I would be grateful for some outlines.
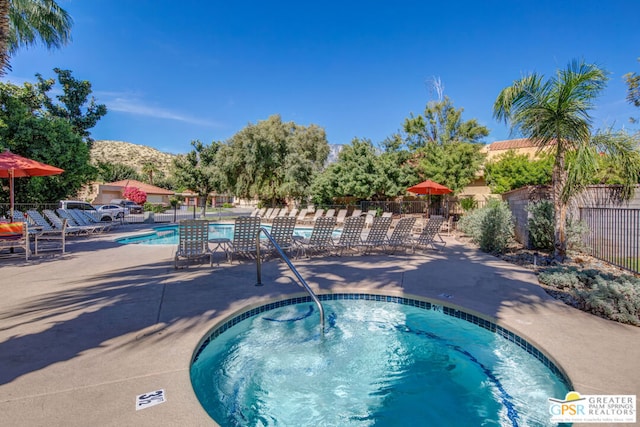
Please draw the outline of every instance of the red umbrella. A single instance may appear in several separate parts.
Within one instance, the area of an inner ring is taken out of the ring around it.
[[[437,183],[430,180],[425,180],[427,181],[422,182],[407,189],[407,191],[417,194],[428,195],[441,195],[446,194],[454,192],[445,186]]]
[[[23,157],[6,150],[6,151],[0,154],[0,178],[8,178],[10,186],[10,217],[13,222],[14,204],[14,196],[13,181],[15,177],[45,176],[61,174],[65,170]]]

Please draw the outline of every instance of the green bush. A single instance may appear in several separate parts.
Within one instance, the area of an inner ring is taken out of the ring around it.
[[[471,211],[463,216],[458,223],[458,227],[462,232],[471,237],[472,241],[480,246],[481,250],[491,253],[503,253],[512,239],[514,226],[511,212],[507,203],[496,200],[490,200],[485,207]]]
[[[466,212],[476,209],[478,206],[478,202],[472,196],[470,197],[465,197],[459,200],[460,204],[460,205],[462,209]]]
[[[603,273],[597,270],[580,270],[570,267],[558,267],[540,273],[539,278],[540,282],[546,285],[563,290],[571,295],[578,303],[580,308],[593,314],[616,321],[640,326],[640,278],[626,275],[619,276]]]
[[[527,209],[530,214],[528,222],[529,236],[530,243],[533,248],[545,251],[551,251],[554,247],[554,212],[553,203],[547,200],[543,200],[536,203],[530,203]]]
[[[223,203],[222,206],[224,208],[233,208],[233,204],[229,203]]]

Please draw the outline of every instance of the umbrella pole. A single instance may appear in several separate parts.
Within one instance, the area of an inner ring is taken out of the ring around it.
[[[13,222],[14,220],[14,172],[11,168],[11,170],[9,170],[9,177],[10,197],[10,221]]]

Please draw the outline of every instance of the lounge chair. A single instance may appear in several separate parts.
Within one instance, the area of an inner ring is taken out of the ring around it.
[[[180,258],[184,258],[188,261],[196,259],[209,258],[210,266],[213,266],[213,254],[209,247],[208,241],[209,231],[209,220],[189,219],[191,220],[183,220],[179,221],[178,226],[179,241],[174,260],[174,268],[177,270]]]
[[[323,217],[324,211],[324,209],[320,208],[322,209],[317,209],[314,213],[313,217],[309,219],[305,218],[304,222],[307,223],[314,224],[317,219]]]
[[[362,216],[362,210],[360,209],[354,209],[350,216],[356,217],[361,216]]]
[[[430,246],[436,250],[440,250],[446,246],[446,243],[439,233],[443,222],[444,218],[440,216],[431,216],[427,221],[420,235],[412,241],[412,246],[414,253],[416,247],[419,246],[426,248]],[[437,238],[438,242],[436,245],[436,239]],[[441,244],[440,248],[436,247]]]
[[[358,247],[362,245],[362,232],[364,228],[365,218],[361,216],[356,217],[350,217],[346,218],[341,234],[338,240],[333,243],[337,254],[341,256],[345,250],[358,250]]]
[[[367,235],[361,245],[365,247],[364,251],[365,255],[370,249],[380,248],[384,249],[387,242],[387,234],[391,224],[392,220],[390,217],[377,217],[373,219],[372,225]]]
[[[340,209],[337,214],[336,218],[336,222],[338,226],[340,226],[345,223],[345,220],[347,216],[348,210],[349,209]]]
[[[118,222],[110,221],[101,221],[95,217],[89,212],[84,210],[78,209],[71,209],[70,211],[72,215],[75,218],[79,225],[94,226],[99,227],[98,232],[106,231],[110,231],[111,229]]]
[[[264,214],[259,216],[263,219],[266,220],[267,220],[272,216],[274,209],[275,208],[268,208]]]
[[[298,214],[298,208],[293,207],[288,213],[287,216],[290,217],[296,218]]]
[[[99,233],[103,232],[105,227],[103,225],[95,224],[91,224],[84,220],[79,218],[79,214],[73,209],[63,209],[59,208],[56,211],[60,218],[65,219],[71,226],[80,227],[84,228],[88,233]]]
[[[399,220],[396,224],[391,235],[387,241],[387,245],[391,249],[391,253],[394,253],[397,248],[403,247],[407,247],[411,245],[411,233],[416,220],[416,217],[404,217]]]
[[[314,252],[319,252],[324,250],[328,251],[332,249],[333,245],[332,235],[336,222],[336,217],[318,217],[315,222],[310,237],[306,239],[297,240],[298,246],[304,256],[309,256],[309,253]]]
[[[392,217],[393,215],[393,213],[391,212],[383,212],[381,216],[384,217]]]
[[[295,244],[293,235],[295,230],[296,222],[296,217],[284,217],[276,217],[273,221],[270,234],[281,249],[285,252],[293,249]],[[267,248],[271,252],[276,251],[270,241]]]
[[[56,215],[56,213],[52,210],[46,209],[42,212],[45,216],[51,223],[55,229],[60,230],[64,229],[67,235],[75,235],[88,234],[94,231],[94,227],[80,227],[74,223],[72,224],[67,220],[66,226],[64,220]]]
[[[377,214],[377,210],[373,209],[371,209],[366,213],[365,220],[365,227],[371,227]]]
[[[232,258],[234,254],[238,255],[251,256],[255,257],[256,249],[256,239],[260,228],[261,222],[260,217],[241,216],[236,218],[235,222],[233,239],[230,245],[229,252],[229,261],[232,262]]]
[[[36,228],[34,234],[34,251],[36,255],[41,251],[50,250],[56,250],[60,249],[63,254],[65,253],[66,231],[67,221],[63,219],[61,228],[57,229],[51,226],[47,220],[36,210],[28,210],[27,213],[29,221],[33,223]]]
[[[28,228],[28,223],[24,221],[20,222],[0,223],[0,249],[8,248],[12,253],[16,247],[25,250],[25,260],[28,261],[31,250],[30,247],[30,238]],[[14,217],[15,219],[15,212]]]
[[[324,215],[326,217],[331,217],[335,216],[335,209],[328,209]]]
[[[305,218],[307,215],[309,211],[307,208],[302,208],[304,209],[301,209],[296,218],[298,223],[303,223],[305,222]]]

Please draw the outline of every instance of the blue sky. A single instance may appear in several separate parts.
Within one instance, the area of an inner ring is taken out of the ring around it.
[[[640,111],[625,100],[626,87],[621,76],[630,71],[640,72],[640,31],[638,27],[640,4],[637,0],[619,1],[568,0],[441,2],[417,1],[274,1],[270,2],[131,0],[57,0],[73,16],[72,44],[52,52],[40,47],[19,51],[11,60],[13,70],[5,79],[17,84],[34,80],[35,73],[54,78],[53,67],[72,70],[75,78],[91,81],[96,100],[107,105],[109,112],[92,131],[93,138],[119,140],[150,146],[169,153],[189,152],[191,139],[208,142],[228,139],[247,125],[280,113],[284,121],[324,127],[330,144],[347,144],[356,136],[378,143],[400,129],[405,117],[422,113],[427,102],[435,98],[430,82],[437,77],[456,107],[464,109],[463,119],[476,118],[491,131],[486,143],[510,138],[509,129],[492,118],[492,106],[499,91],[527,73],[538,72],[549,76],[575,58],[596,63],[610,72],[610,80],[593,113],[595,128],[614,127],[638,130],[627,122],[630,116],[640,116]]]

